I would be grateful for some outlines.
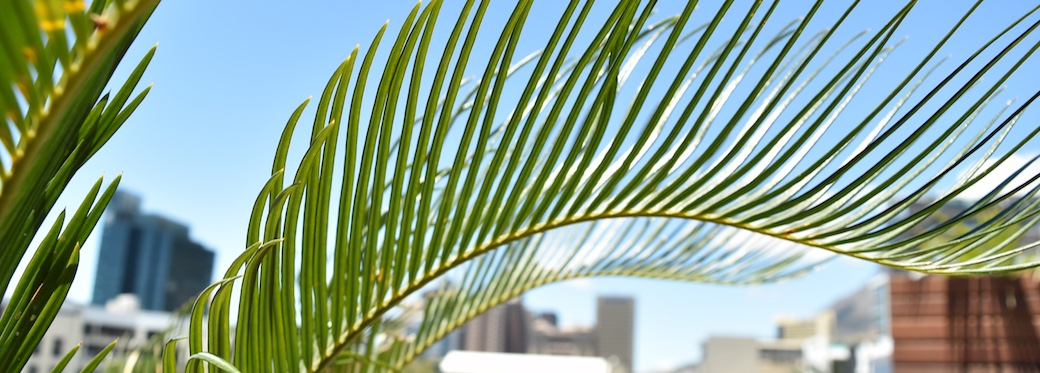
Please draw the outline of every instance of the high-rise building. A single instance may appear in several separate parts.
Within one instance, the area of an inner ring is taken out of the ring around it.
[[[527,352],[529,339],[529,323],[530,316],[524,307],[520,297],[515,299],[503,305],[504,321],[504,335],[505,339],[504,344],[504,352],[515,353],[523,353]]]
[[[495,352],[504,352],[503,321],[503,308],[500,306],[488,310],[467,322],[461,329],[461,341],[460,346],[462,350],[472,351]]]
[[[141,213],[140,197],[117,191],[108,207],[101,242],[92,302],[96,305],[103,305],[120,294],[133,294],[138,297],[142,310],[174,310],[192,299],[211,282],[214,258],[214,253],[189,238],[187,226],[157,215]]]
[[[632,372],[633,362],[634,314],[634,299],[630,297],[599,297],[597,303],[597,324],[596,328],[597,338],[597,348],[600,356],[617,359],[618,365],[628,372]]]
[[[521,298],[516,298],[487,311],[466,323],[461,332],[461,349],[472,351],[523,353],[527,351],[528,334],[528,320],[529,316],[523,306]]]

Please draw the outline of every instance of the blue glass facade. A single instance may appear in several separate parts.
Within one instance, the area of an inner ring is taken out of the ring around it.
[[[100,247],[92,303],[100,305],[122,293],[131,293],[137,296],[143,309],[171,311],[190,301],[211,282],[214,259],[214,253],[189,238],[187,226],[159,216],[141,213],[139,197],[118,191],[107,209]]]

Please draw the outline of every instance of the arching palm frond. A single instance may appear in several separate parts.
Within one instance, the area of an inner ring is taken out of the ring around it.
[[[853,5],[819,34],[806,31],[821,2],[786,27],[769,28],[778,5],[757,3],[738,11],[728,2],[702,27],[688,25],[696,5],[692,2],[677,16],[652,22],[653,4],[622,2],[601,20],[590,16],[590,3],[570,1],[541,51],[513,65],[533,4],[520,0],[500,28],[483,22],[489,2],[465,3],[444,43],[434,42],[442,1],[413,9],[392,42],[384,40],[384,26],[364,55],[357,48],[332,76],[317,105],[309,147],[288,183],[285,178],[289,144],[307,101],[292,114],[276,153],[272,176],[256,201],[247,238],[250,246],[196,304],[189,341],[191,372],[209,363],[245,371],[314,371],[329,368],[397,368],[436,338],[490,306],[544,283],[581,276],[626,275],[725,283],[769,281],[800,273],[825,257],[804,252],[836,253],[921,272],[956,274],[1009,271],[1038,265],[1020,255],[1037,243],[1018,241],[1040,212],[1032,183],[1011,183],[966,206],[950,219],[933,219],[957,197],[1030,142],[1040,127],[1015,132],[1014,125],[1036,96],[1002,109],[987,110],[987,105],[1040,44],[1029,41],[1038,23],[1028,24],[1032,12],[996,34],[950,71],[935,70],[936,56],[972,11],[952,27],[942,41],[879,83],[870,79],[897,44],[892,38],[914,4],[899,9],[877,32],[840,40],[834,36],[853,11]],[[447,276],[458,282],[446,296],[434,296],[419,334],[406,345],[383,340],[381,330],[392,309]],[[972,230],[935,243],[946,231],[971,222]],[[482,52],[475,45],[482,34],[502,35]],[[482,66],[471,86],[463,84],[465,75]],[[868,95],[861,92],[868,83],[884,86]],[[377,49],[386,47],[385,60],[377,64]]]
[[[445,279],[427,287],[369,326],[356,343],[351,344],[335,363],[339,366],[370,362],[400,370],[434,343],[476,316],[529,290],[551,283],[570,279],[603,276],[628,276],[721,284],[748,284],[770,282],[802,274],[827,257],[806,255],[806,248],[765,236],[732,229],[722,225],[661,218],[629,218],[604,221],[597,224],[581,224],[570,229],[553,230],[504,245],[458,266],[441,277]]]
[[[156,6],[157,0],[123,1],[92,1],[89,7],[82,1],[6,1],[0,13],[0,111],[4,118],[0,130],[0,240],[0,293],[6,292],[20,261],[27,252],[34,237],[41,240],[0,317],[0,371],[18,371],[24,366],[64,301],[77,269],[80,246],[90,233],[115,190],[118,177],[101,193],[102,179],[97,181],[79,208],[67,221],[63,211],[42,239],[37,233],[61,193],[77,170],[100,149],[143,100],[149,89],[132,94],[154,52],[148,52],[114,95],[102,94],[124,54]]]

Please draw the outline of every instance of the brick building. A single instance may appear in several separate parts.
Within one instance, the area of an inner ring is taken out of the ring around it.
[[[894,342],[893,360],[895,373],[982,372],[1040,372],[1040,286],[1034,278],[994,277],[955,278],[932,276],[915,279],[908,276],[895,275],[890,278],[891,331]]]

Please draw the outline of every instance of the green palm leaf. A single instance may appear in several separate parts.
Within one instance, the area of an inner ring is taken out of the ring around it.
[[[97,152],[137,107],[148,93],[149,87],[134,95],[134,91],[154,52],[154,48],[146,54],[114,95],[102,93],[126,51],[156,6],[158,1],[93,1],[88,9],[82,0],[54,0],[31,2],[16,0],[4,2],[0,14],[0,112],[3,116],[0,134],[0,240],[0,291],[5,293],[17,267],[56,201],[77,170]],[[68,222],[63,211],[40,241],[0,318],[0,371],[18,371],[25,364],[63,303],[77,269],[80,247],[100,217],[119,181],[118,176],[100,195],[102,180],[98,181]],[[107,354],[107,350],[94,359],[98,362]],[[62,361],[67,362],[74,350]]]
[[[412,296],[365,331],[366,341],[382,341],[378,343],[353,343],[336,364],[348,365],[359,361],[348,357],[366,357],[398,370],[450,332],[476,316],[529,290],[554,282],[577,278],[604,276],[629,276],[723,284],[748,284],[777,281],[812,270],[817,262],[805,260],[806,249],[761,235],[743,233],[721,225],[660,218],[610,219],[597,224],[581,224],[571,229],[554,230],[505,245],[451,270],[442,277],[447,279],[423,290],[420,298]],[[404,329],[417,322],[416,332],[408,333]],[[826,257],[816,257],[821,262]]]
[[[914,4],[899,9],[876,33],[835,39],[855,4],[819,34],[806,31],[822,2],[817,2],[802,18],[779,29],[766,27],[778,5],[755,2],[747,11],[731,10],[728,1],[706,26],[688,25],[697,3],[688,3],[681,15],[652,21],[654,3],[622,2],[603,20],[590,17],[591,3],[571,1],[541,51],[521,60],[515,56],[533,4],[521,0],[500,26],[483,23],[489,2],[466,2],[443,42],[434,42],[442,1],[414,8],[393,37],[381,29],[366,52],[356,49],[336,70],[318,101],[308,148],[289,182],[284,181],[289,144],[307,101],[291,116],[276,153],[272,176],[256,201],[247,236],[248,248],[226,272],[225,280],[199,298],[192,322],[190,371],[209,364],[246,371],[378,370],[399,368],[438,338],[480,312],[532,288],[567,278],[624,275],[719,283],[771,282],[810,270],[832,252],[911,270],[949,274],[1006,272],[1038,265],[1019,254],[1037,245],[1018,241],[1040,212],[1033,183],[1009,183],[949,219],[936,219],[944,207],[1034,138],[1038,129],[1012,130],[1036,95],[993,114],[987,105],[1040,44],[1027,41],[1039,23],[1026,23],[1032,12],[1001,31],[948,73],[938,73],[936,55],[971,14],[969,10],[938,44],[885,83],[881,96],[860,93],[884,60],[900,44],[891,39]],[[418,334],[394,340],[395,307],[431,289]],[[983,214],[971,230],[951,237],[943,234]],[[476,45],[484,33],[501,36],[483,52]],[[385,48],[385,59],[377,63],[378,48]],[[463,77],[482,67],[473,81]]]

